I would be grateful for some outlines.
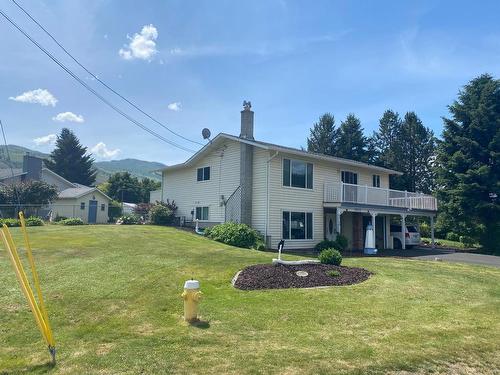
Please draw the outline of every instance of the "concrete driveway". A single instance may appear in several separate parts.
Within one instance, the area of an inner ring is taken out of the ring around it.
[[[424,260],[433,260],[439,259],[443,261],[460,263],[484,265],[500,268],[500,256],[487,255],[453,251],[455,250],[441,249],[417,248],[411,248],[413,249],[399,250],[383,250],[376,256],[385,257],[401,257]]]

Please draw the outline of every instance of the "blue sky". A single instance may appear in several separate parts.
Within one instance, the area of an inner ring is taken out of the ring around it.
[[[243,100],[251,100],[255,114],[255,134],[257,139],[296,147],[305,146],[310,127],[324,111],[334,113],[338,125],[351,111],[359,117],[367,134],[372,134],[384,109],[390,108],[402,113],[412,110],[439,136],[442,128],[442,120],[460,88],[472,78],[484,72],[500,77],[500,1],[440,1],[213,1],[60,1],[18,0],[22,5],[57,37],[62,44],[99,77],[176,131],[201,142],[201,129],[208,126],[214,135],[220,132],[239,134],[239,113]],[[65,126],[71,128],[99,160],[131,157],[171,164],[185,160],[191,153],[176,149],[142,131],[98,101],[1,18],[0,23],[2,50],[0,65],[0,116],[7,128],[8,142],[50,152],[54,136]],[[107,92],[80,69],[9,1],[4,0],[0,8],[91,85],[131,115],[167,138],[188,147],[195,146],[170,134]]]

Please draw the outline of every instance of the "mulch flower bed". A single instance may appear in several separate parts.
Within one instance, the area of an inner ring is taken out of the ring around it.
[[[372,273],[362,268],[337,266],[324,264],[284,265],[260,264],[247,267],[240,272],[234,284],[236,288],[244,290],[271,289],[298,288],[304,288],[324,286],[337,286],[357,284],[368,279]],[[332,276],[328,275],[328,271],[336,270],[341,274],[338,276]],[[303,271],[307,272],[307,276],[299,276],[295,273],[299,271]]]

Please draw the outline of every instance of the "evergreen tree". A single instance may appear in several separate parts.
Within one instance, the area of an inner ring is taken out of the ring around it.
[[[335,151],[334,147],[336,139],[338,136],[338,132],[335,128],[335,120],[333,115],[329,113],[324,113],[319,119],[313,126],[310,130],[310,135],[307,141],[307,150],[311,152],[319,153],[329,155],[335,155]]]
[[[339,131],[339,135],[335,144],[336,156],[349,159],[365,162],[369,162],[368,144],[368,140],[363,134],[363,130],[359,119],[353,114],[349,114],[344,122],[342,122]]]
[[[143,192],[142,187],[138,179],[130,174],[129,172],[119,172],[110,176],[108,180],[107,191],[109,196],[115,200],[122,202],[138,203],[143,201]]]
[[[444,119],[443,139],[439,146],[436,166],[440,214],[439,221],[446,224],[450,230],[479,240],[485,249],[498,251],[500,239],[500,206],[499,202],[500,188],[500,81],[486,74],[470,81],[459,94],[457,99],[449,108],[452,117]]]
[[[434,185],[433,164],[435,157],[435,152],[436,140],[432,131],[424,126],[418,116],[413,112],[407,112],[398,130],[395,131],[392,145],[389,149],[382,153],[388,156],[391,164],[391,168],[403,172],[403,176],[394,176],[391,180],[391,187],[395,189],[416,192],[430,193]]]
[[[382,117],[379,121],[379,130],[373,134],[371,141],[375,154],[374,160],[375,164],[388,168],[394,168],[396,163],[395,146],[397,135],[401,128],[402,122],[398,113],[389,109],[385,111]]]
[[[63,128],[57,139],[56,147],[50,155],[51,159],[45,162],[47,168],[58,174],[71,182],[89,186],[95,183],[96,176],[96,172],[93,166],[94,159],[87,152],[87,148],[82,146],[74,133],[67,128]]]

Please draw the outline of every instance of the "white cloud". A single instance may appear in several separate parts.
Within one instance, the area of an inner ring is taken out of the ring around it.
[[[143,27],[140,33],[135,33],[132,37],[128,36],[127,37],[130,41],[130,43],[119,50],[119,54],[122,58],[126,60],[139,59],[151,61],[153,57],[158,51],[156,48],[156,43],[155,41],[158,37],[158,31],[152,24],[143,26]]]
[[[62,122],[70,122],[83,123],[84,119],[82,115],[78,115],[71,112],[62,112],[51,118],[55,121]]]
[[[56,143],[57,138],[56,134],[50,134],[48,135],[33,139],[33,142],[38,146],[52,145]]]
[[[25,92],[20,95],[13,97],[9,97],[10,100],[27,103],[35,103],[40,104],[43,106],[50,106],[55,107],[58,100],[46,89],[37,89]]]
[[[121,151],[120,149],[116,149],[112,150],[107,147],[105,143],[101,142],[100,142],[95,145],[95,146],[91,148],[91,152],[99,158],[102,159],[111,159],[116,157]]]
[[[168,109],[169,109],[176,112],[179,111],[181,111],[182,107],[182,104],[179,102],[174,102],[167,105]]]

